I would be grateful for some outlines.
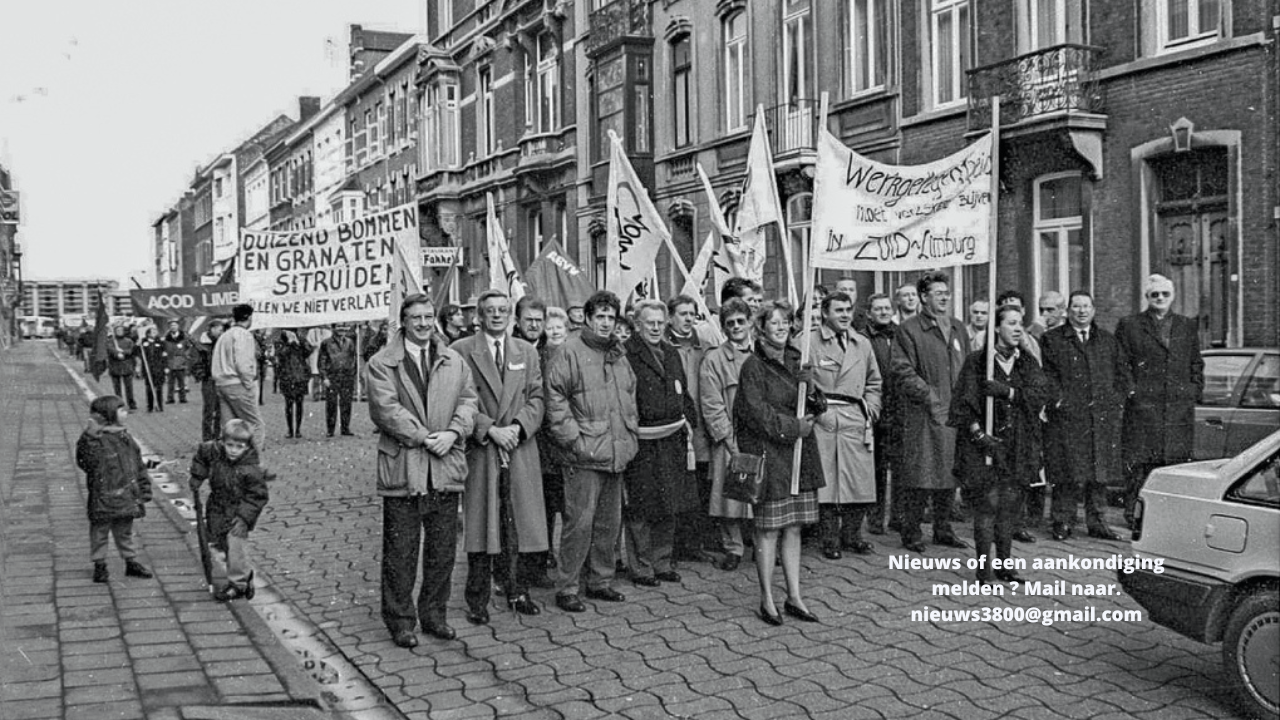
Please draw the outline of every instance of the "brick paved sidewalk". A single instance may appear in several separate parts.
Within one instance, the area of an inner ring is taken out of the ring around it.
[[[911,610],[983,608],[1134,610],[1138,606],[1128,597],[934,597],[931,584],[969,580],[970,571],[889,569],[889,557],[903,552],[896,538],[871,536],[877,555],[827,562],[808,549],[801,560],[806,601],[824,622],[767,627],[754,615],[758,600],[756,573],[749,563],[729,574],[703,563],[681,565],[684,582],[648,589],[617,581],[628,603],[590,603],[588,612],[571,616],[550,607],[534,618],[495,609],[489,626],[471,626],[462,618],[465,560],[455,570],[449,616],[459,640],[445,643],[425,636],[414,652],[394,647],[378,617],[381,510],[373,488],[374,438],[364,405],[353,412],[354,437],[324,438],[322,403],[306,402],[305,440],[285,440],[280,397],[266,393],[267,445],[262,462],[280,475],[253,539],[253,560],[293,604],[405,715],[415,718],[742,718],[952,718],[960,720],[1098,718],[1102,720],[1233,717],[1216,647],[1194,643],[1151,623],[1057,622],[1053,624],[911,622]],[[132,424],[150,446],[185,469],[199,433],[198,403],[135,416]],[[1130,552],[1127,545],[1082,538],[1061,544],[1042,537],[1036,545],[1017,544],[1014,555],[1026,558],[1102,557]],[[1111,572],[1023,571],[1029,580],[1114,583]],[[926,557],[968,559],[971,552],[934,547]],[[536,591],[537,601],[550,604],[549,591]],[[969,540],[969,525],[957,526]]]
[[[111,548],[109,584],[92,583],[83,474],[74,466],[74,445],[87,421],[87,402],[46,343],[27,342],[0,355],[0,557],[0,719],[78,718],[321,717],[316,688],[308,684],[262,623],[247,627],[229,607],[212,600],[182,529],[153,503],[146,518],[135,523],[142,561],[156,574],[153,579],[125,578],[123,563]]]

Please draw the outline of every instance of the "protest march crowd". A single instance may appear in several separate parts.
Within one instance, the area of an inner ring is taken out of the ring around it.
[[[212,494],[203,520],[216,565],[215,598],[253,597],[253,575],[243,544],[267,501],[269,473],[262,465],[267,440],[259,412],[268,373],[285,402],[288,440],[303,437],[303,403],[318,392],[324,396],[327,435],[350,434],[351,405],[363,394],[377,432],[376,489],[383,499],[382,618],[397,646],[417,646],[417,628],[439,639],[456,637],[445,615],[459,536],[467,557],[466,620],[486,624],[495,585],[511,610],[531,616],[542,612],[530,590],[554,589],[554,604],[564,612],[585,612],[588,601],[625,602],[617,577],[643,587],[682,582],[678,562],[709,562],[735,572],[750,546],[760,585],[759,617],[764,623],[821,622],[805,603],[799,572],[802,543],[812,542],[827,561],[875,551],[864,535],[897,532],[906,551],[929,553],[922,525],[930,524],[932,544],[1009,559],[1014,541],[1029,543],[1048,510],[1050,536],[1063,542],[1074,536],[1083,504],[1084,533],[1107,541],[1120,539],[1104,518],[1108,489],[1123,485],[1127,520],[1150,469],[1189,459],[1195,403],[1205,382],[1194,321],[1172,312],[1173,283],[1152,274],[1141,289],[1147,308],[1108,329],[1098,326],[1088,292],[1048,293],[1038,299],[1039,321],[1027,324],[1024,297],[1014,289],[967,307],[967,323],[953,316],[949,275],[926,270],[915,283],[861,300],[853,278],[814,288],[812,325],[787,301],[763,297],[759,283],[738,276],[724,282],[714,318],[688,294],[626,306],[603,290],[568,309],[490,289],[462,308],[414,292],[403,298],[391,326],[253,329],[253,306],[237,305],[229,320],[213,318],[195,339],[173,320],[162,337],[153,326],[137,337],[120,325],[106,342],[107,366],[115,394],[93,402],[91,425],[77,447],[77,461],[89,477],[95,581],[108,581],[105,558],[109,531],[133,576],[150,573],[135,560],[130,524],[150,497],[149,480],[124,424],[141,378],[149,413],[188,399],[188,374],[203,403],[202,442],[191,467],[194,493],[208,480]],[[59,338],[91,367],[95,338],[83,327]],[[980,582],[1023,581],[1015,570],[978,569]],[[774,566],[781,566],[786,595],[775,600]],[[954,531],[966,519],[974,523],[971,542]]]

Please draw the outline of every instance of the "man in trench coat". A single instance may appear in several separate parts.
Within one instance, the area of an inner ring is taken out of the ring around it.
[[[466,361],[475,379],[479,404],[467,453],[468,473],[463,501],[468,574],[466,587],[467,619],[475,625],[489,622],[488,606],[493,578],[505,590],[509,607],[525,615],[538,615],[541,609],[528,595],[528,580],[541,573],[542,555],[548,548],[539,450],[535,438],[544,416],[543,382],[538,353],[531,343],[506,335],[511,319],[511,300],[498,290],[487,290],[476,301],[482,331],[451,345]],[[508,465],[505,479],[501,466]]]
[[[1143,312],[1120,319],[1116,329],[1116,338],[1126,359],[1125,368],[1130,393],[1124,414],[1122,438],[1126,480],[1125,518],[1132,527],[1137,495],[1150,471],[1157,467],[1191,460],[1194,441],[1195,406],[1204,388],[1204,363],[1200,353],[1196,320],[1171,312],[1175,291],[1172,281],[1162,275],[1154,274],[1145,281],[1143,294],[1149,305]]]
[[[1047,421],[1044,446],[1046,476],[1053,488],[1051,510],[1053,539],[1062,541],[1070,538],[1079,500],[1083,499],[1087,531],[1090,536],[1106,540],[1120,539],[1105,524],[1106,488],[1119,476],[1118,453],[1118,433],[1127,389],[1124,383],[1123,355],[1114,336],[1093,322],[1095,312],[1092,297],[1085,291],[1075,291],[1069,296],[1068,322],[1047,330],[1041,337],[1044,369],[1054,398],[1046,408]]]

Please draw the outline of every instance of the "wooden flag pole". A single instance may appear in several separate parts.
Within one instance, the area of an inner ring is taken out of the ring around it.
[[[810,361],[812,334],[811,330],[813,307],[812,297],[814,289],[816,270],[807,264],[813,253],[811,247],[814,239],[811,233],[809,242],[810,248],[806,254],[806,260],[803,292],[799,301],[804,303],[801,333],[801,368]],[[800,478],[803,438],[798,438],[796,442],[793,457],[790,490],[790,495],[798,495]],[[822,134],[826,128],[829,98],[828,93],[824,91],[820,97],[820,110],[815,143],[822,143]],[[797,418],[804,418],[805,403],[808,392],[808,383],[800,383],[797,404]]]
[[[991,196],[990,201],[988,294],[989,312],[986,333],[986,351],[985,376],[988,381],[993,379],[995,356],[995,325],[997,321],[996,295],[998,246],[997,242],[998,230],[998,212],[1000,185],[1000,95],[994,95],[991,102],[992,122],[991,130],[992,136]],[[985,433],[992,434],[994,426],[994,398],[987,396],[986,404]],[[986,460],[987,465],[992,465],[992,459],[988,456]]]

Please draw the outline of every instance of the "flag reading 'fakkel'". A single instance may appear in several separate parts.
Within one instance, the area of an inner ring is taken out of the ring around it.
[[[820,134],[815,171],[811,266],[852,270],[909,270],[986,263],[990,255],[990,223],[992,180],[992,141],[990,133],[953,155],[928,164],[911,166],[885,165],[856,154],[824,129]]]

